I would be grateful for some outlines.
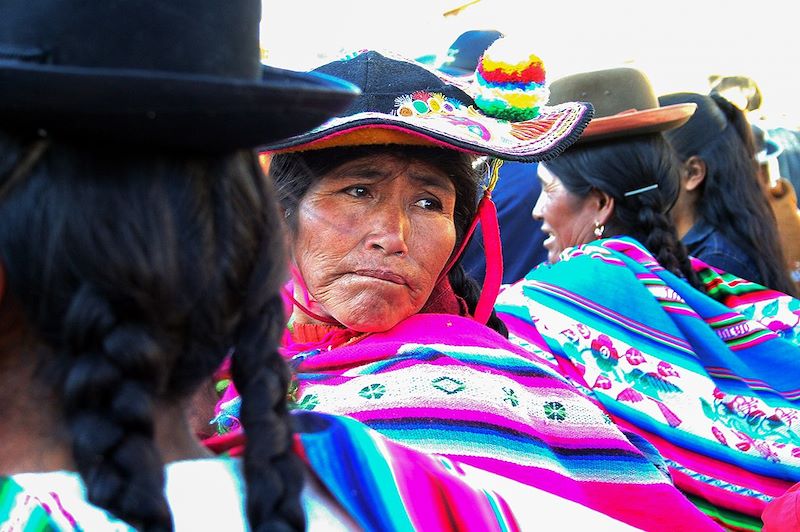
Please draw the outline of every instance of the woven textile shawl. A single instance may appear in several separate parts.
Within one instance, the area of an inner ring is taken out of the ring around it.
[[[560,376],[545,362],[473,320],[450,315],[422,314],[410,317],[387,333],[374,334],[356,343],[298,354],[292,361],[299,381],[295,404],[302,409],[348,415],[391,439],[419,451],[441,455],[451,461],[484,470],[572,500],[633,526],[648,530],[717,530],[716,525],[694,507],[620,431],[593,401]],[[486,486],[505,498],[501,486]],[[536,523],[519,523],[524,529]]]
[[[519,282],[504,289],[495,307],[511,330],[513,341],[546,358],[578,387],[598,400],[619,426],[638,433],[654,444],[667,460],[673,480],[709,515],[735,529],[757,528],[763,507],[800,478],[800,350],[797,345],[800,319],[800,301],[720,271],[693,259],[693,266],[706,286],[707,294],[696,290],[683,280],[664,270],[641,244],[629,238],[601,240],[565,251],[557,264],[539,266]]]

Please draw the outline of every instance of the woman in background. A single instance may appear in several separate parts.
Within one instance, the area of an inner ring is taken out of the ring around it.
[[[672,213],[678,233],[691,255],[721,270],[788,294],[795,294],[795,287],[785,267],[786,262],[780,244],[776,222],[759,180],[752,133],[745,116],[738,108],[721,96],[689,93],[675,93],[659,97],[661,105],[695,103],[698,109],[686,124],[667,133],[667,138],[682,160],[680,193]]]

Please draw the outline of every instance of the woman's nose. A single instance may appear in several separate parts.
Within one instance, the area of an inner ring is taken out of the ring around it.
[[[532,214],[533,219],[538,220],[543,220],[544,216],[543,215],[544,206],[545,202],[545,195],[543,191],[537,199],[531,214]]]
[[[365,245],[370,249],[378,250],[388,255],[404,255],[408,253],[407,240],[407,232],[409,223],[405,209],[383,205],[379,213],[375,214],[372,218],[371,229],[365,240]]]

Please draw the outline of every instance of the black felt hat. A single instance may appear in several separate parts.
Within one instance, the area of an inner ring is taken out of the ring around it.
[[[543,107],[534,119],[512,122],[487,115],[477,106],[466,85],[461,85],[458,80],[412,60],[391,53],[371,50],[323,65],[316,71],[344,79],[361,88],[362,92],[347,109],[314,130],[264,147],[268,151],[277,152],[310,150],[352,145],[413,144],[440,146],[481,155],[488,155],[506,160],[541,161],[556,156],[575,141],[591,118],[591,105],[569,101],[555,107]]]
[[[351,85],[328,76],[293,72],[263,66],[259,60],[260,0],[188,0],[184,2],[149,0],[9,0],[0,2],[0,121],[4,126],[43,129],[62,136],[76,136],[207,149],[252,147],[309,130],[347,106],[359,91]]]

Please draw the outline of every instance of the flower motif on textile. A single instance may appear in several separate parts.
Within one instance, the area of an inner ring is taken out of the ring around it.
[[[737,414],[745,416],[749,415],[753,409],[757,406],[757,402],[755,398],[751,397],[740,396],[736,395],[728,404],[730,410]]]
[[[584,339],[588,339],[591,333],[591,329],[584,324],[582,323],[577,323],[576,326],[578,332]],[[606,335],[602,335],[600,336],[604,336]]]
[[[679,373],[674,369],[672,365],[664,361],[660,361],[657,366],[657,370],[659,375],[663,377],[680,377]]]
[[[386,387],[382,384],[377,383],[373,383],[361,389],[357,394],[366,399],[380,399],[386,392]]]
[[[621,381],[616,371],[620,357],[617,350],[614,346],[612,341],[606,334],[601,334],[591,342],[591,353],[595,360],[599,369],[604,372],[612,372],[616,380]]]
[[[545,416],[549,419],[560,422],[565,420],[567,416],[566,410],[563,404],[556,401],[544,403],[544,410]]]
[[[645,362],[645,358],[643,354],[637,349],[631,346],[625,353],[625,357],[628,363],[633,366],[638,365]]]
[[[707,418],[718,423],[718,427],[712,427],[712,434],[722,443],[728,445],[732,437],[740,440],[733,445],[742,452],[755,452],[765,459],[776,462],[789,457],[800,458],[800,454],[796,454],[789,449],[800,447],[800,437],[781,414],[785,412],[778,408],[771,414],[767,405],[762,405],[757,398],[738,395],[729,396],[718,390],[714,390],[713,405],[701,398],[702,409]],[[787,419],[793,420],[794,416],[790,414]],[[721,429],[729,429],[725,435]]]
[[[600,354],[605,360],[617,360],[620,358],[616,349],[613,344],[612,340],[606,334],[600,334],[596,339],[592,340],[591,349]]]
[[[610,379],[603,375],[599,375],[596,380],[592,388],[597,390],[597,388],[607,390],[612,387],[612,383]]]
[[[395,107],[394,114],[405,117],[422,116],[435,114],[440,115],[449,115],[464,107],[463,103],[456,99],[447,97],[440,93],[431,93],[424,91],[418,91],[408,95],[401,96],[395,99]]]
[[[794,421],[794,420],[798,418],[798,412],[791,410],[786,410],[782,408],[776,408],[775,413],[786,425],[791,427]]]

